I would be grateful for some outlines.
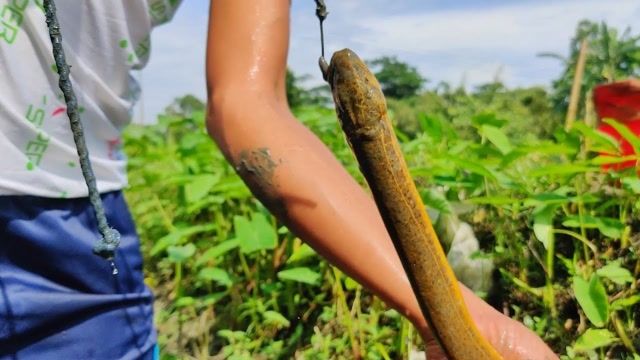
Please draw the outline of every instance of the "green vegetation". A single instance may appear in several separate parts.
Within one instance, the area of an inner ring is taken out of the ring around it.
[[[368,62],[367,64],[374,73],[379,82],[386,97],[392,99],[405,99],[417,95],[427,81],[427,79],[423,78],[415,68],[405,63],[401,62],[395,57],[390,57],[384,56]]]
[[[389,99],[389,106],[405,156],[426,204],[446,212],[446,201],[463,202],[474,208],[462,217],[474,227],[482,248],[496,264],[496,287],[486,298],[494,306],[527,325],[567,359],[640,359],[640,296],[637,291],[640,268],[640,180],[634,171],[603,173],[601,151],[616,152],[617,144],[578,120],[570,130],[563,130],[564,110],[554,101],[570,82],[573,59],[550,93],[541,88],[509,89],[499,82],[484,85],[471,92],[442,85],[412,95]],[[406,359],[409,348],[420,348],[420,341],[409,323],[351,279],[329,265],[283,226],[255,199],[206,134],[202,109],[190,99],[178,99],[155,126],[132,126],[125,132],[131,187],[126,193],[141,236],[146,257],[146,280],[157,295],[157,320],[163,359],[355,359]],[[298,119],[319,136],[358,181],[363,181],[331,108],[322,105],[326,95],[321,88],[307,93],[290,73],[288,95]],[[624,135],[640,151],[640,141],[628,133]],[[624,75],[639,73],[637,64]],[[640,48],[636,36],[635,55],[637,60]]]
[[[638,45],[640,41],[640,34],[633,35],[629,26],[620,35],[618,30],[603,23],[596,23],[584,20],[578,24],[575,36],[571,40],[569,46],[569,53],[567,57],[553,53],[543,53],[539,56],[558,59],[563,65],[564,69],[561,77],[553,81],[552,103],[556,109],[565,112],[568,108],[572,84],[576,71],[576,66],[583,41],[587,41],[585,69],[580,89],[581,99],[578,113],[579,117],[585,118],[586,101],[590,98],[590,92],[595,85],[627,78],[640,76],[640,49]]]

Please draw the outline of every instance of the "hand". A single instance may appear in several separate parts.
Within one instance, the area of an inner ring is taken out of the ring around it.
[[[559,358],[538,336],[519,322],[502,314],[480,299],[475,294],[462,285],[461,290],[471,316],[480,332],[505,360],[555,360]],[[440,347],[428,328],[424,327],[419,327],[421,335],[425,345],[428,360],[447,360],[446,356],[442,352]]]

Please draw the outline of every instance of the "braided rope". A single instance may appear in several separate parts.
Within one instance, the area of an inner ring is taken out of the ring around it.
[[[118,272],[113,261],[116,249],[120,242],[120,233],[108,225],[105,212],[89,157],[89,153],[86,144],[82,124],[79,117],[77,99],[72,87],[71,81],[69,77],[71,67],[67,64],[62,42],[62,36],[56,13],[56,8],[53,0],[43,0],[47,24],[53,49],[53,54],[59,76],[59,86],[63,93],[67,107],[67,111],[82,171],[89,193],[89,198],[94,210],[100,233],[102,237],[94,247],[92,252],[110,262],[115,276]]]

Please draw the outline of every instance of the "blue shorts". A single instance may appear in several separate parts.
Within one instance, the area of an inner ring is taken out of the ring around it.
[[[92,253],[92,248],[100,237],[92,207],[87,198],[73,199],[54,199],[29,196],[0,196],[0,360],[92,360],[153,360],[155,356],[156,333],[153,322],[153,294],[144,283],[139,238],[122,192],[111,192],[102,196],[109,225],[118,230],[122,236],[115,260],[119,275],[113,276],[110,264]]]

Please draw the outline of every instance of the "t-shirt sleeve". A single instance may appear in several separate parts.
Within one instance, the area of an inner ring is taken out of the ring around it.
[[[173,17],[176,11],[182,2],[182,0],[149,0],[149,10],[153,27],[154,26],[158,26],[166,23],[170,21]]]

